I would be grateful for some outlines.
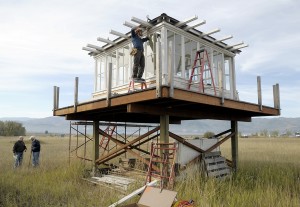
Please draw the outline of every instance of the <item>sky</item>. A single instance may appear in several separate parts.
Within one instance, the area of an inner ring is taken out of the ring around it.
[[[92,96],[94,85],[94,59],[88,55],[87,51],[81,50],[86,44],[103,45],[96,37],[101,37],[113,40],[117,37],[108,33],[111,29],[125,33],[130,32],[129,28],[122,24],[126,21],[130,22],[133,16],[146,21],[147,15],[151,19],[164,13],[178,20],[183,20],[197,15],[199,20],[206,20],[206,24],[196,28],[203,32],[218,28],[222,29],[219,33],[213,34],[213,38],[221,38],[228,35],[233,35],[233,39],[224,41],[229,45],[243,41],[250,46],[244,49],[235,57],[237,86],[240,100],[257,104],[257,76],[261,76],[262,88],[262,104],[273,107],[273,85],[278,83],[280,88],[281,117],[300,117],[300,7],[300,1],[296,0],[213,0],[209,1],[197,0],[184,1],[180,0],[129,0],[123,1],[109,0],[9,0],[0,0],[0,117],[19,117],[42,118],[52,116],[53,102],[53,86],[60,86],[60,94],[59,107],[73,105],[75,77],[79,77],[79,102],[89,100]]]

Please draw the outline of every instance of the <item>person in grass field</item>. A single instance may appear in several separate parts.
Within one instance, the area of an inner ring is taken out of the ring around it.
[[[24,139],[23,136],[20,136],[18,141],[16,142],[15,143],[13,147],[13,152],[15,161],[14,166],[14,168],[17,168],[21,166],[22,165],[23,157],[24,150],[26,153],[27,148],[23,140]]]
[[[33,136],[31,136],[30,139],[32,142],[31,146],[32,160],[32,166],[35,167],[39,166],[39,159],[41,147],[40,145],[40,141],[38,140]]]

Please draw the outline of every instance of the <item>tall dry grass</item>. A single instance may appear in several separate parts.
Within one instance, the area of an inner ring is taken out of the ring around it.
[[[178,177],[174,190],[178,192],[178,198],[187,200],[194,199],[196,206],[217,206],[215,207],[224,206],[300,206],[300,139],[262,139],[239,139],[239,169],[237,174],[226,180],[220,181],[209,179],[208,180],[200,176],[199,168],[196,166],[189,168]],[[85,172],[85,168],[90,168],[89,163],[84,167],[82,163],[77,160],[72,159],[70,167],[68,163],[68,138],[46,137],[39,138],[42,144],[41,161],[40,167],[35,169],[29,166],[29,152],[25,152],[22,168],[15,170],[13,168],[12,146],[17,137],[0,137],[0,206],[96,206],[105,207],[118,200],[121,196],[118,192],[98,185],[93,185],[81,179]],[[230,158],[230,140],[221,146],[222,152],[226,157]],[[138,200],[138,198],[134,198],[131,202]],[[29,148],[30,144],[28,141],[27,145]]]

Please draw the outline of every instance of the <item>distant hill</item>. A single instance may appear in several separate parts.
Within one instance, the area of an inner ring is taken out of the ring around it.
[[[260,132],[264,130],[268,130],[268,132],[275,131],[279,131],[280,134],[284,133],[288,131],[293,133],[300,130],[300,118],[288,118],[281,117],[277,118],[253,118],[251,122],[239,122],[238,127],[239,132],[249,134]],[[70,122],[63,117],[57,117],[35,118],[24,118],[26,117],[14,118],[5,117],[0,119],[2,121],[10,120],[15,121],[22,123],[28,133],[45,133],[46,130],[50,133],[59,133],[68,134],[70,130]],[[206,120],[197,120],[193,121],[183,121],[181,125],[171,125],[170,130],[175,133],[185,135],[191,134],[195,135],[199,134],[200,135],[208,131],[211,131],[215,133],[219,133],[230,128],[230,121]],[[91,127],[88,127],[88,133],[91,133]]]

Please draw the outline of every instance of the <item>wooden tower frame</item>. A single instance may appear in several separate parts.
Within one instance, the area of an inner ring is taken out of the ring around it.
[[[234,59],[236,54],[240,53],[242,48],[247,46],[240,43],[235,45],[228,45],[223,42],[233,36],[217,40],[210,35],[221,30],[202,32],[195,28],[206,22],[202,21],[193,26],[187,24],[196,20],[196,16],[183,21],[179,21],[165,14],[161,15],[151,20],[145,21],[134,17],[130,20],[138,24],[127,22],[123,24],[131,28],[138,26],[146,27],[144,34],[150,36],[150,41],[145,46],[146,66],[144,76],[146,80],[147,87],[140,90],[129,91],[128,86],[132,65],[132,58],[127,54],[131,47],[130,32],[124,34],[111,30],[111,34],[119,36],[113,41],[100,37],[96,40],[106,43],[103,47],[88,44],[82,49],[89,51],[89,55],[95,59],[95,88],[90,101],[78,102],[78,78],[75,78],[75,85],[74,104],[66,107],[59,107],[59,87],[54,86],[54,99],[53,116],[63,116],[68,120],[81,120],[93,122],[93,142],[94,146],[92,162],[95,170],[98,163],[108,157],[99,157],[99,121],[114,122],[157,123],[160,136],[160,143],[168,143],[171,135],[184,142],[181,137],[169,131],[169,124],[179,124],[185,120],[210,119],[231,121],[230,133],[232,152],[232,166],[236,171],[238,164],[238,121],[250,122],[252,117],[265,116],[276,116],[280,114],[279,84],[273,85],[274,107],[262,105],[260,76],[257,81],[258,103],[250,103],[239,100],[236,88]],[[188,88],[191,63],[196,52],[204,47],[209,53],[214,78],[214,90],[211,83],[204,84],[205,90],[199,91],[197,86]],[[123,149],[128,151],[133,141],[123,142]]]

